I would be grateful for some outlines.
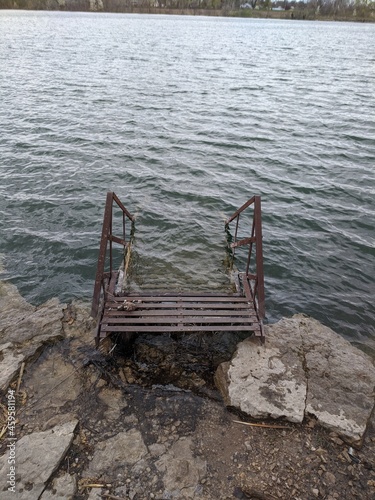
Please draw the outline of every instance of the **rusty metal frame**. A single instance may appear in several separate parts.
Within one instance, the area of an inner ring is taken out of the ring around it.
[[[234,274],[238,294],[164,293],[131,293],[123,288],[122,270],[114,269],[113,244],[118,244],[124,247],[123,273],[126,278],[134,232],[134,218],[113,192],[108,192],[105,207],[91,313],[97,319],[96,342],[97,348],[101,339],[114,332],[130,334],[145,332],[156,333],[170,332],[179,333],[194,332],[241,331],[252,332],[264,342],[263,320],[264,316],[264,285],[262,243],[261,204],[259,196],[254,196],[238,209],[226,222],[226,230],[228,238],[228,248],[232,261],[237,248],[248,248],[248,252],[245,271]],[[240,216],[249,206],[253,209],[251,233],[245,237],[238,238]],[[114,203],[122,211],[122,236],[113,235]],[[234,240],[229,231],[229,224],[236,219]],[[126,236],[126,218],[132,223],[128,238]]]
[[[108,293],[114,293],[115,279],[117,272],[113,268],[113,243],[121,244],[126,249],[132,241],[126,239],[126,218],[128,218],[133,224],[135,220],[133,215],[128,211],[113,191],[107,193],[103,222],[96,276],[91,311],[91,316],[95,318],[98,316],[101,296],[103,294],[104,298],[102,304],[100,315],[101,316]],[[113,234],[113,206],[114,202],[122,210],[122,238],[118,237]],[[109,271],[105,270],[108,259],[107,251],[109,246]],[[98,323],[100,329],[100,317]]]
[[[264,339],[262,322],[265,316],[265,304],[264,281],[262,234],[261,207],[261,197],[257,195],[251,198],[245,203],[230,217],[226,220],[226,229],[232,221],[236,220],[235,234],[233,240],[229,245],[232,251],[233,258],[237,247],[248,246],[248,252],[245,272],[239,273],[245,294],[249,301],[252,301],[260,323],[262,332],[262,339]],[[253,217],[251,234],[249,237],[238,239],[238,233],[240,216],[247,208],[253,206]],[[255,245],[255,273],[250,273],[250,267],[253,261],[253,248]]]

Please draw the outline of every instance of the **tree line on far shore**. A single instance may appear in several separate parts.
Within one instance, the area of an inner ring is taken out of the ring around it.
[[[375,22],[375,0],[0,0],[0,9],[58,10],[77,11],[131,12],[148,13],[190,14],[215,15],[249,17],[264,17],[298,19],[328,19],[347,20],[370,21]]]

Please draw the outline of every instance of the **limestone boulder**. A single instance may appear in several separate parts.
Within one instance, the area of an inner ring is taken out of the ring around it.
[[[280,321],[266,328],[266,343],[262,347],[257,340],[250,338],[240,343],[231,362],[220,365],[215,376],[215,381],[223,396],[226,404],[237,408],[255,418],[284,418],[292,422],[301,422],[306,415],[313,415],[321,425],[340,434],[348,442],[360,447],[372,411],[374,407],[375,369],[372,359],[349,343],[339,335],[317,321],[300,314]]]
[[[238,345],[238,349],[231,362],[220,365],[216,373],[215,380],[224,397],[225,403],[229,406],[233,406],[255,418],[277,418],[284,417],[293,422],[303,422],[307,389],[307,382],[299,350],[300,344],[300,338],[290,338],[290,342],[285,343],[285,338],[267,335],[267,346],[261,346],[258,339],[249,338]]]
[[[302,347],[305,359],[306,373],[308,384],[305,413],[316,417],[319,423],[323,426],[339,433],[355,444],[361,443],[374,406],[375,384],[375,367],[371,358],[334,332],[317,321],[307,319],[302,317],[295,320],[302,335]]]

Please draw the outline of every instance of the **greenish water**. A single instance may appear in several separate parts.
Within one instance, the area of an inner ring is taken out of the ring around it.
[[[267,317],[270,322],[299,311],[313,316],[353,341],[375,348],[374,272],[375,48],[375,25],[222,18],[42,12],[0,11],[0,245],[5,271],[2,278],[12,280],[26,298],[36,304],[56,295],[65,301],[75,297],[91,298],[106,190],[114,190],[136,216],[137,286],[146,287],[166,282],[179,288],[219,289],[226,283],[224,219],[253,194],[262,194]]]

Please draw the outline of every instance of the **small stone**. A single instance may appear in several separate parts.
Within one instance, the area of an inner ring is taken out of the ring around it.
[[[245,441],[245,443],[244,444],[247,451],[252,451],[252,447],[250,441]]]
[[[331,486],[335,484],[336,482],[336,478],[334,474],[330,472],[325,472],[324,477],[325,480],[327,484]]]
[[[314,428],[316,424],[316,420],[314,419],[310,419],[307,424],[307,427],[311,429],[313,429]]]
[[[338,445],[340,445],[340,446],[344,444],[344,441],[338,437],[331,437],[331,441]]]
[[[313,488],[315,489],[312,489],[312,494],[313,492],[314,496],[318,497],[319,495],[319,490],[317,488]]]

